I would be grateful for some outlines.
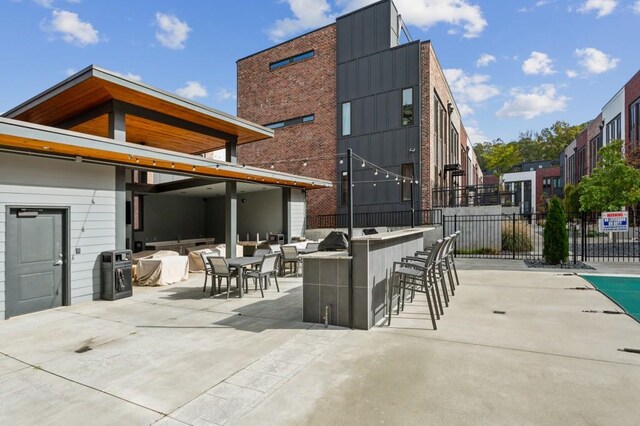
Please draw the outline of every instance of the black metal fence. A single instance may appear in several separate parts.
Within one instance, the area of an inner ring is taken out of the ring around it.
[[[498,184],[487,184],[485,185],[473,185],[462,187],[448,187],[436,189],[432,191],[432,201],[434,207],[459,207],[474,206],[497,205],[517,205],[515,198],[515,192],[511,191],[501,191]]]
[[[457,216],[443,216],[443,237],[457,230],[461,231],[456,248],[456,257],[519,259],[542,259],[544,240],[543,236],[546,213],[535,214],[487,215]],[[569,215],[567,226],[569,237],[569,261],[640,261],[640,227],[635,227],[635,221],[631,216],[629,230],[612,234],[601,232],[599,225],[600,214]]]
[[[353,226],[358,228],[377,227],[392,227],[411,226],[411,211],[402,211],[398,212],[360,213],[354,213],[354,222]],[[348,225],[348,219],[347,214],[330,215],[308,216],[306,225],[307,229],[328,228],[346,228]],[[414,210],[414,226],[427,225],[442,225],[442,210],[436,209],[428,210]]]

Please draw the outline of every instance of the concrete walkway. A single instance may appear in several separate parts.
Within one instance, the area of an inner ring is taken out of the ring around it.
[[[281,279],[281,294],[270,288],[263,300],[255,292],[240,300],[203,297],[200,275],[193,274],[188,282],[164,288],[136,288],[135,297],[115,302],[93,302],[15,318],[0,323],[0,424],[329,424],[575,424],[636,424],[640,414],[640,355],[617,351],[621,348],[640,348],[640,325],[627,316],[582,312],[619,309],[598,291],[574,289],[590,287],[586,281],[565,272],[534,272],[517,267],[460,260],[462,283],[435,331],[431,329],[421,296],[398,317],[394,315],[391,327],[381,326],[367,332],[316,326],[301,322],[301,279]]]

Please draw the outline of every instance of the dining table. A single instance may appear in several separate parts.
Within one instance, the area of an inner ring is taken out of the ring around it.
[[[247,256],[249,257],[237,257],[226,259],[227,265],[238,270],[239,290],[239,297],[243,297],[243,294],[245,285],[244,270],[248,268],[253,266],[258,265],[262,262],[263,258],[259,257]]]

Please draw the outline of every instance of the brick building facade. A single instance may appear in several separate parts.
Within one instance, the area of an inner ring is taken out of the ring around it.
[[[429,209],[433,204],[433,189],[466,185],[469,181],[468,172],[473,171],[473,181],[478,184],[481,174],[454,100],[431,43],[410,40],[400,44],[402,21],[392,0],[384,0],[337,18],[337,22],[293,39],[238,61],[238,116],[276,129],[273,140],[238,147],[238,158],[241,163],[292,173],[314,176],[335,182],[334,190],[316,190],[308,200],[308,216],[345,213],[343,183],[346,166],[338,157],[348,148],[372,163],[399,175],[409,169],[416,179],[413,189],[415,209]],[[359,167],[354,173],[354,208],[356,212],[408,211],[411,207],[404,187],[382,179],[375,188],[369,181],[382,178]],[[464,175],[455,178],[443,166],[457,164]],[[411,117],[405,118],[408,98]]]
[[[336,181],[335,152],[336,124],[336,25],[331,25],[238,61],[237,69],[238,91],[238,116],[266,125],[300,117],[314,116],[313,121],[300,123],[276,129],[274,138],[256,143],[238,146],[238,162],[294,174],[307,175],[334,182]],[[314,189],[314,196],[309,198],[307,209],[312,215],[334,214],[336,209],[335,189]],[[315,52],[314,57],[270,70],[270,64],[310,50]],[[306,167],[301,159],[308,159]]]

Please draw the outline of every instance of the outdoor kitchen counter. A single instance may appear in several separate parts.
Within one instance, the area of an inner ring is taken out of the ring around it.
[[[302,256],[303,264],[303,320],[307,322],[324,323],[325,313],[329,318],[329,324],[349,327],[349,283],[353,277],[353,327],[360,329],[369,329],[385,316],[387,280],[391,276],[394,261],[400,261],[402,257],[414,255],[416,251],[424,250],[424,233],[434,228],[416,228],[352,238],[352,257],[345,252],[319,252]]]

